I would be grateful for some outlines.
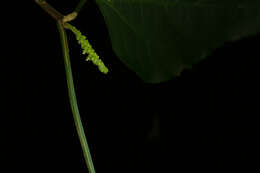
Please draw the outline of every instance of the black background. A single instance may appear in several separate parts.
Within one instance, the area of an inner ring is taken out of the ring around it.
[[[259,172],[259,132],[259,77],[260,39],[259,35],[246,38],[240,41],[226,44],[214,52],[206,59],[198,64],[191,70],[184,71],[181,76],[160,84],[146,84],[132,71],[119,61],[112,50],[108,33],[102,15],[93,0],[89,0],[83,10],[73,24],[86,35],[93,46],[110,70],[109,74],[105,75],[101,74],[95,66],[85,61],[85,57],[81,55],[81,51],[72,34],[68,32],[73,73],[79,107],[97,172],[131,173],[146,172],[160,172],[164,173],[196,171],[201,172]],[[8,144],[3,149],[5,156],[1,166],[7,166],[6,172],[14,172],[17,168],[21,171],[34,172],[46,171],[51,172],[87,172],[74,124],[69,104],[63,60],[58,32],[55,22],[31,0],[26,4],[21,4],[21,8],[9,19],[10,24],[6,29],[13,34],[8,34],[5,44],[10,49],[6,49],[7,53],[1,55],[2,97],[3,102],[2,107],[2,144]],[[78,1],[63,1],[53,0],[49,3],[65,14],[71,12],[76,6]]]

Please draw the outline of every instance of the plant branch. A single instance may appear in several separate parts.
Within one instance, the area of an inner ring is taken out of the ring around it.
[[[46,12],[53,18],[57,21],[63,18],[64,16],[54,8],[50,5],[44,0],[35,0],[36,3]]]
[[[60,35],[61,42],[64,60],[68,89],[70,103],[73,115],[73,116],[77,131],[80,141],[83,152],[87,167],[88,167],[89,173],[95,173],[95,171],[92,159],[87,141],[81,119],[77,103],[77,101],[74,86],[72,72],[70,61],[68,44],[67,37],[63,24],[62,20],[58,20],[57,24]]]
[[[80,12],[80,11],[83,7],[87,1],[88,0],[80,0],[79,4],[77,6],[74,11],[78,13]]]

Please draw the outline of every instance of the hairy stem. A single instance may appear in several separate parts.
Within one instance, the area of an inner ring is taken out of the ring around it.
[[[80,141],[84,156],[89,172],[90,173],[95,173],[95,171],[92,159],[87,141],[81,119],[77,103],[77,101],[74,86],[72,72],[70,61],[68,44],[67,40],[67,36],[65,30],[63,26],[63,23],[60,19],[57,23],[58,28],[60,35],[61,42],[64,60],[66,75],[68,88],[69,98],[73,115],[73,116],[77,131]]]

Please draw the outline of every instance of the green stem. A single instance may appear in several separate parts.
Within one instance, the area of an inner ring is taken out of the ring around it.
[[[67,36],[61,20],[60,19],[57,23],[58,28],[60,35],[61,42],[64,60],[66,74],[68,89],[69,96],[72,112],[77,131],[80,141],[84,156],[89,172],[90,173],[95,173],[95,171],[94,167],[89,148],[86,138],[81,120],[76,97],[73,80],[72,71],[70,61],[68,44],[67,40]]]
[[[81,119],[78,107],[77,102],[74,86],[72,72],[70,61],[68,44],[67,37],[63,24],[64,15],[63,15],[50,5],[44,0],[35,0],[36,3],[46,12],[53,18],[57,21],[58,30],[59,30],[62,48],[64,60],[68,90],[70,103],[73,115],[74,121],[77,131],[80,142],[85,160],[89,171],[89,173],[95,173],[95,171],[92,159],[87,141]],[[85,3],[82,0],[78,6],[79,10],[80,10]]]
[[[80,11],[83,7],[87,1],[88,0],[80,0],[80,2],[79,3],[74,11],[78,13],[80,12]]]

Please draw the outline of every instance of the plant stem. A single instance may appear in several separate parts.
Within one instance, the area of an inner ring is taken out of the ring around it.
[[[46,12],[53,18],[57,21],[63,18],[64,16],[49,4],[44,0],[35,0],[36,3]]]
[[[80,2],[79,3],[74,11],[78,13],[80,12],[80,11],[83,7],[87,1],[88,0],[80,0]]]
[[[60,35],[61,42],[64,60],[66,75],[68,88],[69,98],[73,115],[73,116],[77,131],[80,141],[84,156],[89,172],[90,173],[95,173],[95,171],[92,159],[87,141],[84,131],[84,130],[80,116],[79,110],[78,108],[76,96],[74,86],[72,72],[70,61],[68,44],[67,40],[67,36],[65,30],[63,26],[62,20],[58,20],[57,24]]]
[[[95,173],[94,165],[92,159],[87,141],[81,119],[77,103],[77,100],[74,87],[72,71],[70,62],[69,51],[68,43],[63,21],[64,15],[63,15],[50,5],[44,0],[35,0],[36,3],[41,6],[41,8],[57,21],[57,25],[60,35],[60,37],[62,48],[63,53],[66,76],[68,88],[69,98],[75,124],[80,142],[82,149],[83,153],[89,173]],[[79,5],[79,11],[85,3],[85,2],[81,1]],[[69,20],[71,20],[70,16],[69,15]]]

